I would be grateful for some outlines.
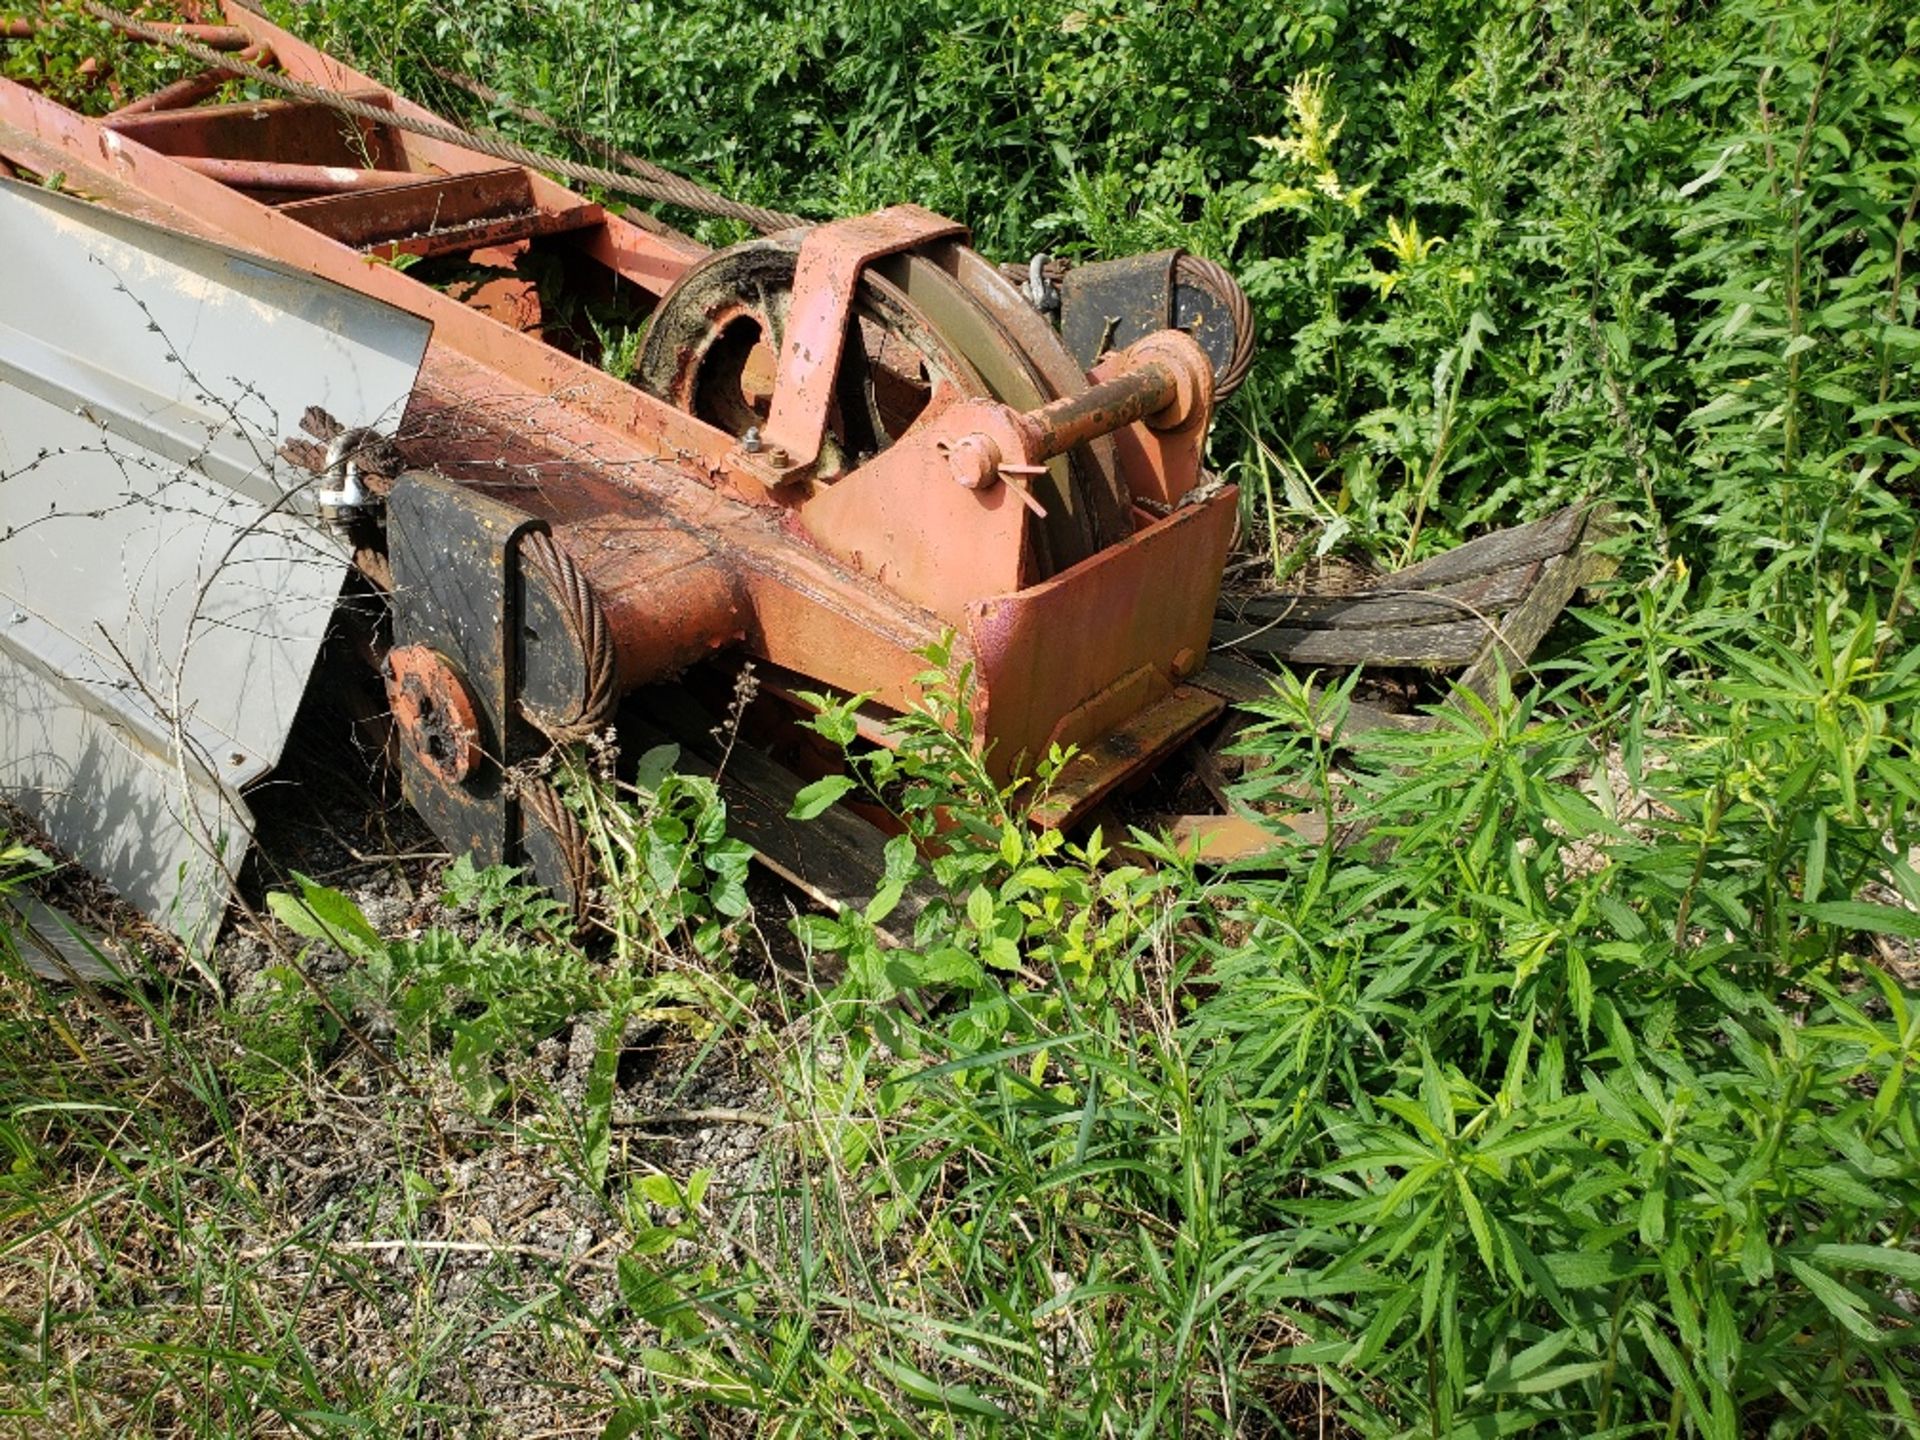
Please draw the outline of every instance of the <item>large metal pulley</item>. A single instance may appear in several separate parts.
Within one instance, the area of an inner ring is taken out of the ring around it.
[[[641,387],[757,448],[770,419],[779,357],[788,342],[800,237],[790,233],[721,250],[688,271],[653,316],[634,378]],[[859,288],[839,364],[828,430],[813,470],[816,477],[828,481],[893,443],[918,421],[936,414],[955,399],[985,396],[985,383],[965,356],[888,281],[869,274]]]
[[[891,446],[959,401],[991,399],[1023,411],[1086,392],[1087,380],[1054,331],[984,259],[958,240],[939,238],[864,265],[849,310],[825,430],[807,479],[824,484]],[[771,445],[781,359],[795,342],[795,285],[808,232],[798,230],[719,251],[691,269],[663,300],[652,321],[635,376],[642,388],[736,437],[752,452]],[[1044,516],[1033,528],[1034,574],[1055,574],[1127,537],[1132,523],[1113,442],[1102,434],[1052,461],[1031,487]],[[775,453],[769,461],[775,474],[789,457]]]

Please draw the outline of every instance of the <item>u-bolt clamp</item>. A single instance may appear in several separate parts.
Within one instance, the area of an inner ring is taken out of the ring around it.
[[[364,449],[383,438],[377,432],[365,427],[343,429],[329,444],[325,456],[324,476],[339,479],[338,487],[316,490],[315,498],[323,519],[336,524],[358,518],[377,501],[377,497],[362,484],[358,460]]]

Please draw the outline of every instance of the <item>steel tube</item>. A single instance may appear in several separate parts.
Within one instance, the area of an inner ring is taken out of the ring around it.
[[[212,95],[232,77],[225,71],[211,69],[182,79],[117,109],[109,118],[116,119],[189,107]],[[250,46],[239,53],[239,58],[257,64],[271,64],[271,49],[263,44]]]
[[[365,170],[349,167],[222,159],[188,155],[169,156],[175,163],[235,188],[325,194],[378,190],[433,177],[410,171]]]
[[[603,613],[616,658],[617,687],[619,694],[676,674],[692,663],[739,640],[751,623],[751,611],[735,560],[708,535],[655,518],[602,515],[582,524],[556,526],[555,539],[572,554],[589,579]]]
[[[1058,400],[1017,418],[1029,461],[1049,460],[1091,440],[1140,422],[1155,431],[1176,431],[1194,424],[1204,425],[1211,411],[1214,388],[1210,361],[1190,335],[1178,330],[1163,330],[1142,337],[1120,353],[1103,359],[1091,374],[1099,379],[1083,394]]]
[[[1142,363],[1121,376],[1093,385],[1084,394],[1057,400],[1022,417],[1022,424],[1032,443],[1032,453],[1035,459],[1049,459],[1066,453],[1077,446],[1163,411],[1178,399],[1179,381],[1172,369],[1156,360]]]

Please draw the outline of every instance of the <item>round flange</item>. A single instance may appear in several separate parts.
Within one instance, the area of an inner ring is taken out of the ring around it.
[[[402,743],[426,769],[445,782],[462,783],[482,757],[480,720],[475,702],[462,677],[444,657],[425,645],[397,647],[386,656],[385,675],[388,700]]]

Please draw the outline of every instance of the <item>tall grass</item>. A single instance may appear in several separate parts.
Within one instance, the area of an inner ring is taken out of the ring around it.
[[[943,678],[897,756],[853,755],[843,783],[944,843],[930,865],[904,843],[870,912],[796,926],[832,985],[744,984],[723,969],[745,917],[711,793],[652,766],[638,791],[575,790],[616,874],[617,960],[518,931],[498,876],[481,946],[361,936],[362,956],[426,1022],[401,1037],[400,1061],[428,1077],[457,1059],[468,1105],[549,1104],[554,1163],[605,1193],[623,1228],[619,1306],[590,1314],[604,1434],[1102,1436],[1234,1434],[1738,1436],[1917,1434],[1920,844],[1920,655],[1915,636],[1920,23],[1897,5],[1739,0],[1727,4],[1171,3],[610,6],[584,0],[321,0],[285,12],[312,34],[453,108],[432,67],[464,69],[573,125],[760,199],[824,215],[909,198],[960,214],[1002,256],[1182,243],[1235,262],[1260,310],[1265,353],[1215,444],[1277,569],[1321,548],[1394,563],[1576,498],[1606,499],[1627,522],[1620,574],[1491,705],[1451,707],[1428,735],[1346,736],[1342,677],[1281,681],[1244,738],[1249,808],[1320,804],[1358,843],[1295,848],[1261,874],[1204,872],[1148,834],[1068,845],[1015,825],[954,736],[965,697]],[[605,1141],[617,1024],[582,1097],[537,1099],[514,1055],[577,1011],[639,1008],[751,1052],[774,1093],[757,1165],[744,1181],[646,1172]],[[101,1091],[50,1078],[16,1026],[8,1063],[35,1078],[7,1116],[43,1196],[101,1169]],[[403,1434],[474,1423],[475,1411],[378,1400],[281,1348],[272,1389]],[[913,870],[944,892],[900,950],[876,935]],[[238,1362],[200,1360],[201,1431]],[[49,1231],[69,1210],[40,1198],[12,1212]],[[850,737],[850,717],[829,705],[821,733]]]

